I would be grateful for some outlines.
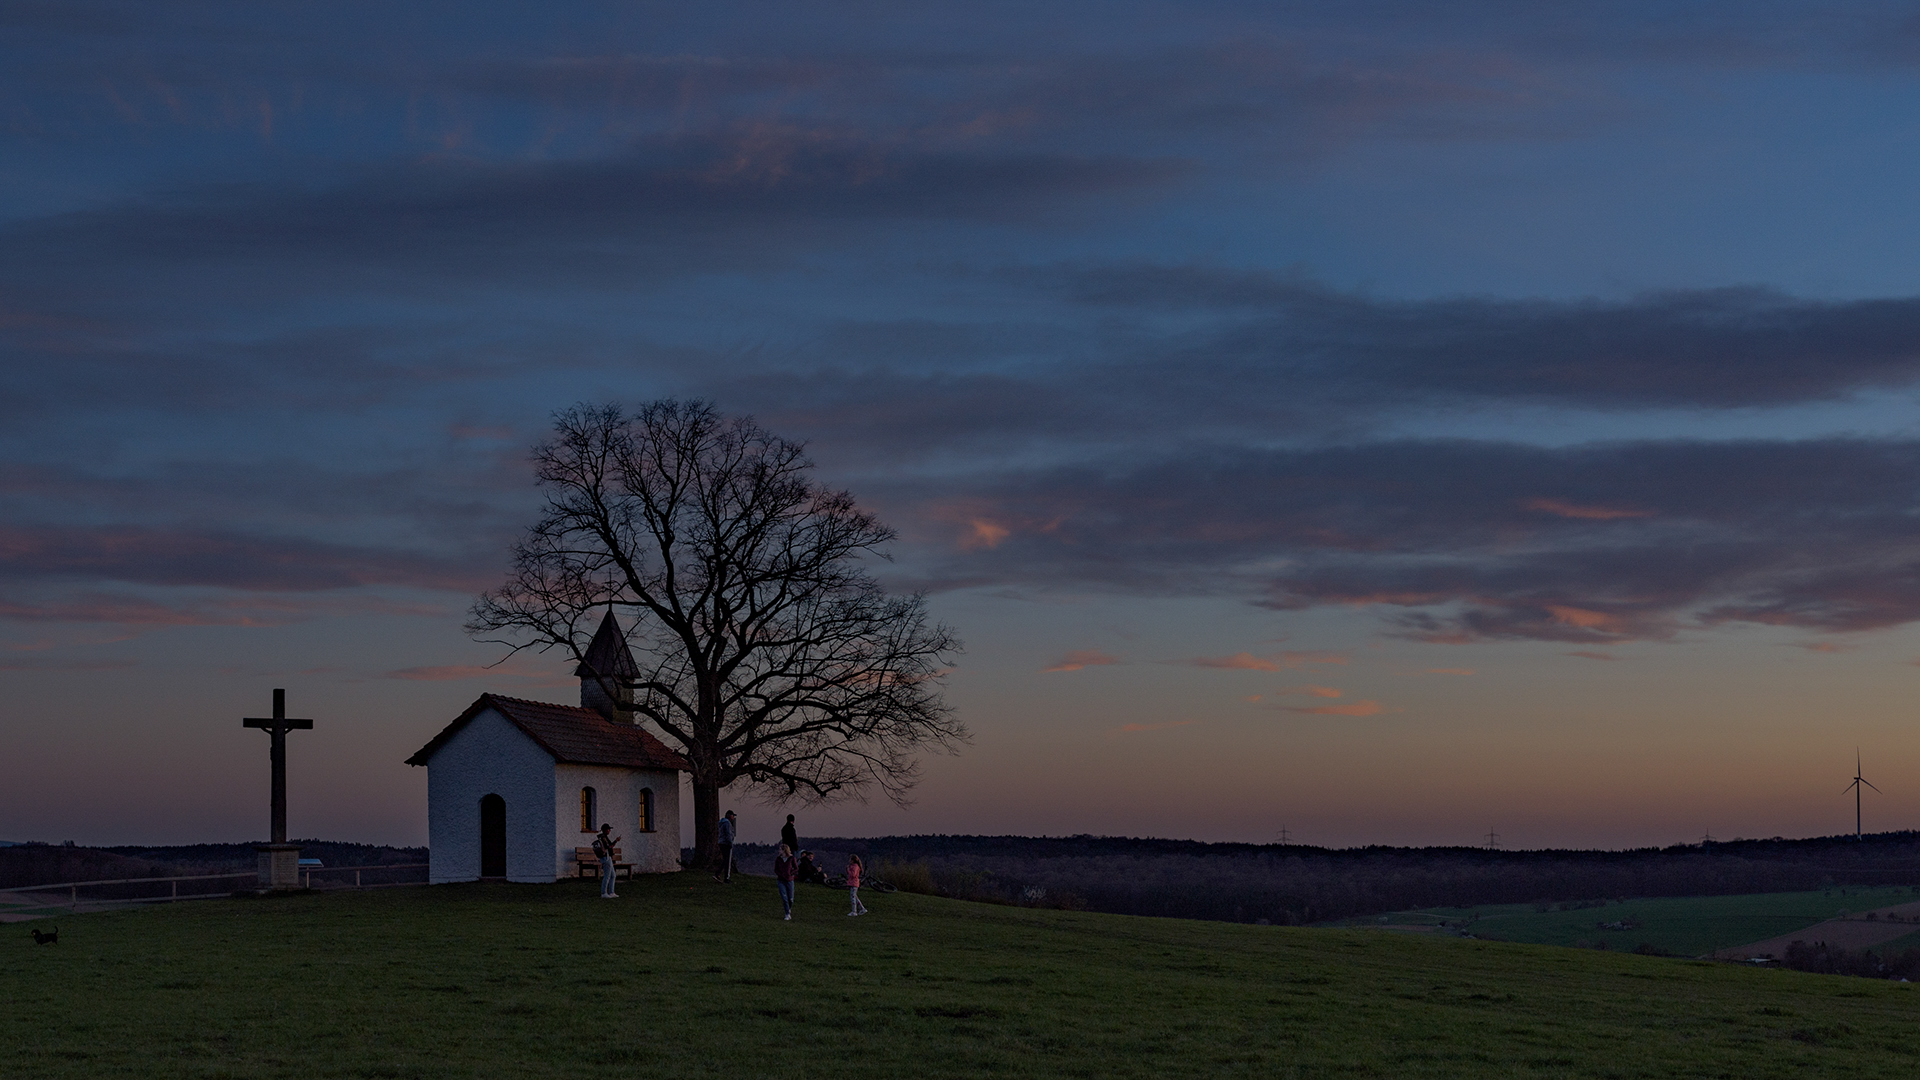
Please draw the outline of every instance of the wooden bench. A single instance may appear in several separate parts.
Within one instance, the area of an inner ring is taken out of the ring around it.
[[[595,855],[591,846],[584,846],[575,848],[577,867],[577,877],[592,878],[599,878],[599,858]],[[622,849],[614,848],[615,880],[618,880],[623,870],[630,881],[633,875],[634,864],[621,861]]]

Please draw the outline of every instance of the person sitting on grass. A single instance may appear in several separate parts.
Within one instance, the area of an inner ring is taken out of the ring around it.
[[[798,880],[803,882],[827,884],[827,876],[818,866],[815,862],[811,851],[802,850],[799,854],[799,859],[797,871]]]
[[[868,910],[862,903],[858,895],[863,866],[858,854],[850,854],[846,874],[852,910],[848,912],[849,918],[865,914]]]

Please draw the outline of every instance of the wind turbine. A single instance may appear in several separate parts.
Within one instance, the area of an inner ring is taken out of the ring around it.
[[[1856,795],[1856,841],[1861,841],[1861,807],[1862,785],[1871,788],[1880,794],[1880,790],[1864,779],[1861,768],[1859,751],[1857,747],[1856,752],[1856,775],[1849,787]]]

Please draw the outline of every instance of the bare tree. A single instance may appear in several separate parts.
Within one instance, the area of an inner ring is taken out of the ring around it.
[[[539,480],[548,490],[546,513],[513,550],[514,569],[505,584],[476,602],[467,630],[475,637],[521,649],[563,649],[584,667],[596,614],[625,611],[639,671],[607,689],[677,744],[693,773],[696,857],[704,865],[715,847],[721,788],[744,778],[775,798],[821,801],[864,796],[874,786],[901,804],[920,773],[915,754],[924,749],[953,750],[969,736],[939,695],[942,677],[960,643],[946,627],[928,621],[923,595],[888,595],[871,576],[864,559],[880,557],[896,533],[856,506],[851,496],[816,485],[802,447],[768,433],[748,418],[722,417],[709,403],[661,400],[629,413],[616,406],[578,406],[555,417],[555,437],[534,450]]]

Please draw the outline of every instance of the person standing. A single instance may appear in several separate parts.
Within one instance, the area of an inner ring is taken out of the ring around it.
[[[857,854],[850,854],[846,875],[852,909],[848,912],[849,918],[865,914],[867,910],[860,900],[858,894],[863,866],[862,862]]]
[[[611,824],[603,823],[598,834],[592,844],[593,851],[598,858],[601,880],[601,898],[617,898],[615,887],[616,864],[615,859],[616,848],[622,837],[610,837]]]
[[[777,887],[784,907],[784,921],[791,921],[798,866],[791,846],[783,842],[779,847],[774,866]]]
[[[736,815],[734,811],[728,810],[718,824],[718,866],[715,873],[715,879],[730,884],[733,861],[733,849],[736,833]]]
[[[797,840],[797,835],[794,815],[789,814],[781,830],[781,842],[786,845],[790,852],[796,852],[800,850]]]

